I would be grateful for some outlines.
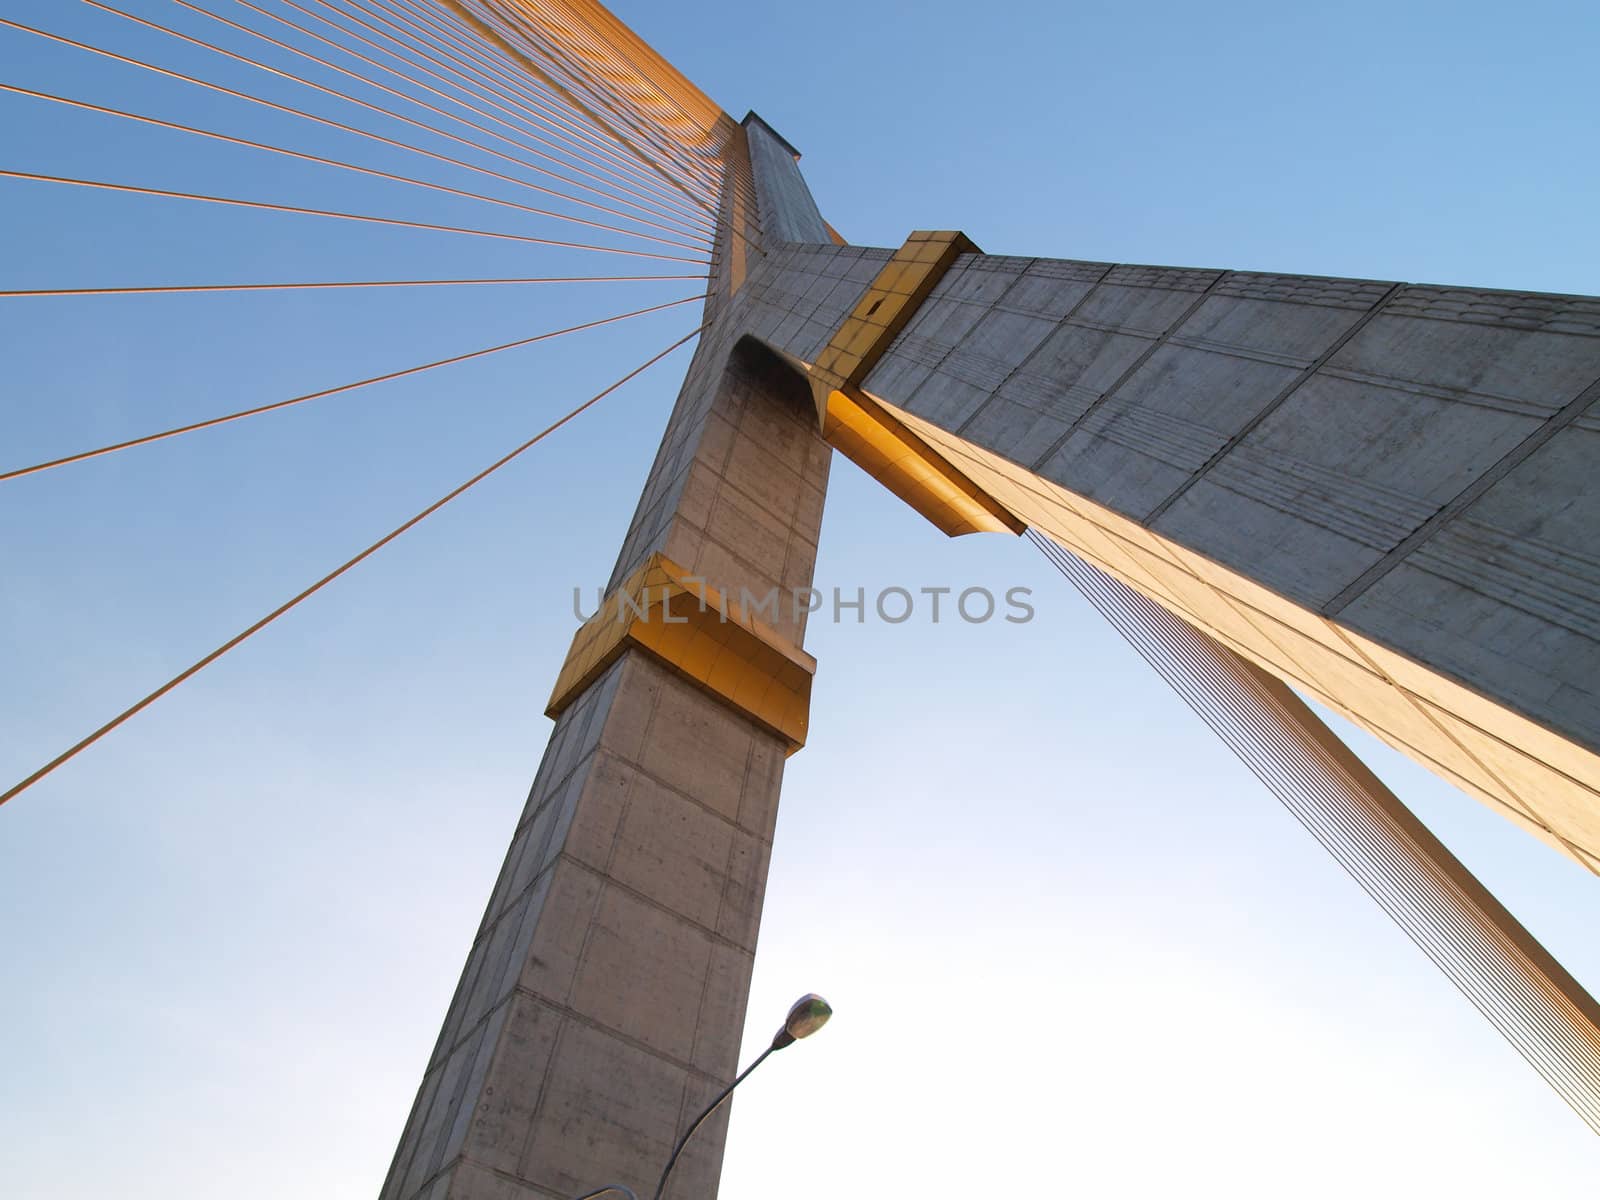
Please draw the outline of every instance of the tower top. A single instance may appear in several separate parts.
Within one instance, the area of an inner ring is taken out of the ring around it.
[[[748,129],[752,122],[758,123],[790,152],[797,161],[802,157],[801,152],[769,123],[752,109],[747,112],[740,124]]]

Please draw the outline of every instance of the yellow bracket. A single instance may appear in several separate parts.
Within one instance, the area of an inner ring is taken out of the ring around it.
[[[838,450],[876,478],[949,536],[978,532],[1022,532],[1025,526],[917,435],[889,413],[859,386],[960,254],[980,252],[964,234],[954,231],[915,231],[879,273],[809,370],[822,435]]]
[[[916,231],[886,264],[822,352],[812,368],[814,379],[831,391],[860,383],[911,318],[960,254],[980,252],[960,231]],[[818,390],[819,420],[825,416],[825,392]]]
[[[1025,526],[894,416],[856,387],[829,392],[823,419],[823,433],[826,440],[950,537],[977,532],[1024,532]]]
[[[639,649],[785,740],[791,755],[805,744],[815,660],[753,615],[745,605],[735,602],[657,552],[610,594],[598,612],[577,630],[545,713],[554,719],[629,649]]]

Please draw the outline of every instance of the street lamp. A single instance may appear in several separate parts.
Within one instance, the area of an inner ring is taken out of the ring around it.
[[[687,1144],[700,1127],[727,1099],[738,1085],[742,1082],[773,1053],[809,1036],[826,1024],[832,1014],[831,1006],[819,995],[811,992],[797,1000],[791,1007],[783,1024],[766,1049],[716,1097],[688,1128],[677,1143],[663,1170],[652,1198],[661,1200],[671,1173]],[[632,1191],[620,1185],[610,1185],[576,1199],[587,1200],[612,1192],[622,1193],[630,1200],[636,1200]]]
[[[729,1085],[697,1118],[680,1138],[664,1169],[652,1200],[660,1200],[671,1172],[686,1145],[698,1129],[732,1093],[734,1089],[774,1052],[810,1035],[826,1024],[832,1014],[832,1009],[820,995],[808,993],[792,1005],[783,1024],[766,1050]]]

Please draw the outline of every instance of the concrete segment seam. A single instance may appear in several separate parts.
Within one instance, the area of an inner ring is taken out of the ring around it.
[[[1446,523],[1468,507],[1600,400],[1600,379],[1596,379],[1473,480],[1391,550],[1326,603],[1320,610],[1324,616],[1334,617],[1431,537]]]
[[[1040,340],[1006,375],[990,393],[989,400],[993,400],[1011,379],[1023,372],[1058,330],[1067,325],[1096,291],[1117,264],[1110,262],[1072,306]],[[961,422],[955,433],[957,437],[964,436],[967,429],[987,408],[988,400]]]
[[[1098,398],[1090,404],[1056,440],[1028,468],[1035,473],[1077,432],[1087,417],[1094,412],[1146,363],[1211,295],[1215,289],[1227,276],[1227,272],[1218,272],[1216,276],[1191,304],[1154,339]],[[1115,264],[1107,272],[1107,276],[1121,264]]]

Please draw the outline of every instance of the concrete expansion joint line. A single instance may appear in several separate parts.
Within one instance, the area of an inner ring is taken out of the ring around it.
[[[1240,444],[1272,414],[1280,408],[1383,310],[1405,285],[1401,283],[1393,283],[1384,294],[1323,351],[1318,357],[1254,415],[1195,471],[1144,518],[1143,524],[1152,525],[1217,463]]]
[[[560,775],[553,777],[544,797],[536,808],[518,823],[513,832],[513,838],[518,837],[536,821],[559,796],[561,791],[574,772],[592,757],[598,747],[576,760],[572,766]]]
[[[1091,297],[1095,295],[1107,276],[1118,264],[1106,264],[1104,270],[1040,340],[1006,375],[990,394],[991,399],[999,394],[1012,379],[1023,372],[1043,350],[1057,331],[1069,324]],[[968,429],[982,414],[988,405],[981,405],[961,423],[955,432],[957,437],[963,437]]]
[[[945,365],[989,313],[1000,310],[1006,297],[1026,278],[1027,267],[1016,272],[997,298],[993,302],[986,305],[983,313],[973,327],[951,344],[941,355],[929,375],[923,378],[906,398],[902,407],[909,411],[913,411],[917,395],[929,381],[941,373]],[[905,330],[909,330],[916,321],[923,308],[934,296],[930,293],[906,323]],[[964,421],[962,427],[956,431],[958,437],[965,426]],[[1039,260],[1035,258],[1029,260],[1029,265]],[[944,279],[950,278],[951,272],[946,272]]]
[[[614,1038],[633,1048],[670,1065],[701,1081],[721,1086],[728,1082],[725,1078],[615,1028],[563,1003],[527,987],[519,981],[508,994],[506,1002],[515,996],[521,996],[555,1013],[564,1019]]]
[[[486,1163],[473,1159],[464,1152],[457,1152],[432,1173],[421,1181],[415,1191],[415,1195],[426,1196],[435,1182],[448,1176],[463,1165],[469,1165],[505,1181],[514,1183],[520,1192],[535,1192],[554,1200],[572,1200],[569,1193],[556,1191],[542,1185],[530,1182],[513,1173]]]
[[[1167,326],[1134,360],[1073,422],[1033,463],[1030,468],[1036,472],[1077,432],[1090,415],[1094,413],[1138,371],[1201,306],[1213,293],[1229,272],[1224,271],[1218,273],[1192,303]]]
[[[1331,617],[1340,612],[1375,582],[1411,554],[1416,547],[1429,538],[1444,524],[1470,505],[1600,400],[1600,379],[1596,379],[1564,405],[1436,511],[1431,517],[1322,607],[1323,615]]]
[[[507,896],[498,912],[490,919],[486,920],[485,924],[473,941],[470,949],[475,952],[483,942],[488,940],[502,923],[510,917],[512,911],[524,898],[537,889],[540,883],[550,874],[562,857],[558,853],[537,870],[530,878],[527,884],[514,893]]]
[[[563,850],[552,861],[551,866],[560,861],[564,861],[585,873],[603,882],[605,886],[629,896],[655,911],[673,918],[703,934],[712,942],[738,954],[753,958],[754,950],[708,926],[704,923],[664,904],[645,893],[621,881],[606,871],[573,857]]]
[[[738,843],[731,838],[724,858],[723,885],[718,895],[715,921],[718,928],[721,926],[728,902],[729,888],[726,883],[732,879],[734,857]],[[708,953],[696,1011],[704,1012],[716,964],[715,956]],[[755,742],[747,746],[740,788],[741,800],[749,791],[753,761],[755,756]],[[697,1018],[691,1044],[691,1058],[697,1058],[701,1051],[704,1023]],[[677,1127],[683,1127],[686,1114],[681,1103]],[[687,1102],[688,1097],[686,1088],[682,1102]],[[750,955],[752,971],[754,954],[752,949]]]

